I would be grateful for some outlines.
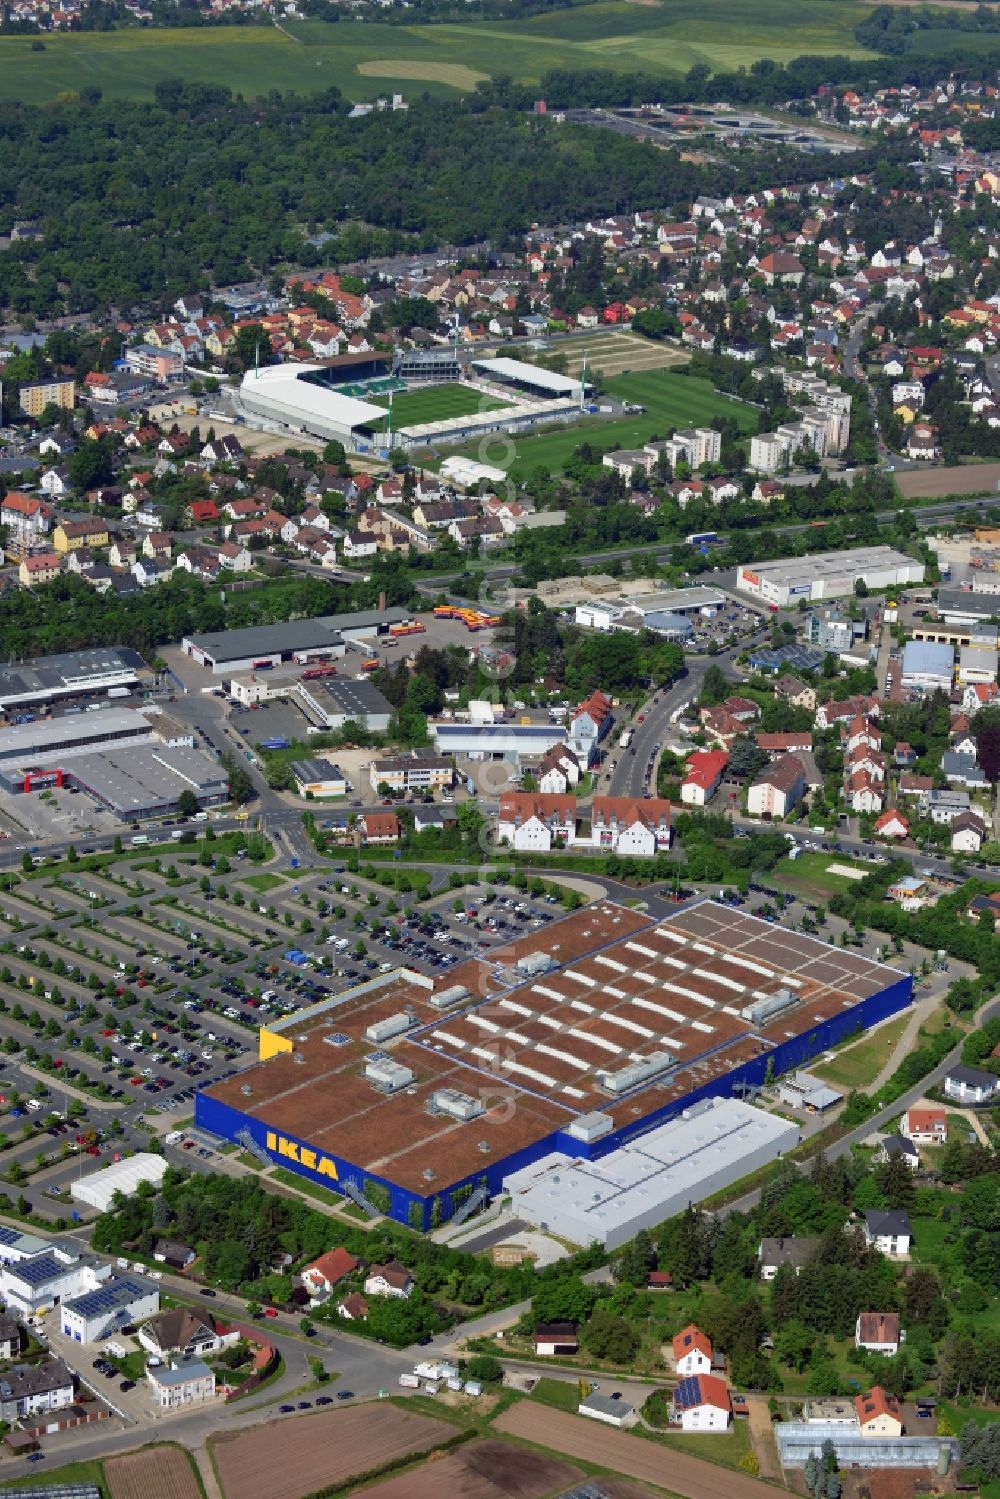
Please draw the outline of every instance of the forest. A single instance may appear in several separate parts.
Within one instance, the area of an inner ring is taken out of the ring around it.
[[[96,89],[52,108],[0,105],[0,228],[22,219],[39,223],[44,237],[39,242],[19,241],[0,253],[0,301],[20,313],[40,315],[172,299],[179,294],[266,274],[290,262],[308,266],[320,258],[308,237],[321,229],[342,232],[322,249],[326,260],[447,242],[470,243],[485,237],[504,244],[534,221],[564,221],[656,204],[683,204],[708,187],[735,184],[737,174],[726,166],[706,170],[653,147],[605,132],[517,116],[502,108],[416,101],[407,114],[380,113],[349,121],[346,103],[335,89],[307,100],[279,95],[251,104],[220,89],[177,84],[159,84],[155,104],[104,103]]]

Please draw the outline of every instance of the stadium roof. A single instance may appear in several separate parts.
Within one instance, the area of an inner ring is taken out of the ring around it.
[[[502,381],[520,382],[529,384],[559,396],[579,396],[581,388],[581,382],[524,361],[503,357],[487,358],[472,361],[475,369],[488,376],[494,376]]]
[[[256,395],[266,399],[273,413],[292,423],[310,418],[333,422],[345,428],[382,424],[387,414],[383,407],[346,396],[330,387],[302,378],[308,374],[323,375],[324,365],[312,363],[293,367],[281,365],[247,373],[242,381],[241,396],[251,398]]]

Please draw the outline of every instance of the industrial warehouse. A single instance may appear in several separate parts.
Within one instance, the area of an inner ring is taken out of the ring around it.
[[[405,624],[410,617],[405,609],[391,607],[339,615],[333,615],[189,636],[182,639],[182,651],[215,674],[252,669],[269,669],[288,662],[305,665],[310,662],[335,659],[345,656],[347,642],[358,642],[387,635],[392,626]]]
[[[55,704],[73,697],[91,695],[133,687],[144,664],[141,657],[130,649],[96,648],[40,658],[36,660],[0,666],[0,710],[10,713],[23,708],[34,708]]]
[[[871,590],[901,587],[922,582],[924,578],[924,564],[888,546],[880,545],[752,564],[738,567],[736,585],[738,589],[782,609],[800,600],[813,601],[850,595],[860,580]]]
[[[69,787],[85,793],[124,822],[160,816],[174,809],[185,790],[193,793],[201,807],[220,804],[228,798],[228,778],[217,762],[194,748],[188,735],[167,744],[177,729],[163,714],[151,721],[136,710],[105,707],[99,712],[21,723],[0,730],[0,789],[12,793],[30,793],[50,786]]]
[[[260,1030],[260,1065],[198,1093],[197,1125],[415,1228],[459,1216],[508,1188],[527,1195],[532,1181],[518,1174],[540,1163],[546,1185],[533,1188],[538,1218],[610,1244],[618,1230],[576,1212],[583,1162],[604,1162],[605,1199],[620,1195],[617,1219],[638,1225],[673,1211],[682,1195],[696,1201],[786,1149],[797,1131],[784,1120],[760,1127],[757,1108],[733,1118],[715,1109],[697,1116],[698,1128],[671,1138],[654,1133],[709,1100],[738,1098],[773,1076],[798,1067],[851,1032],[868,1027],[911,1004],[911,975],[702,898],[661,921],[605,900],[434,978],[401,967]],[[555,1154],[569,1163],[557,1213],[552,1205]],[[622,1199],[639,1166],[647,1185]],[[699,1168],[685,1172],[681,1161],[702,1152]]]

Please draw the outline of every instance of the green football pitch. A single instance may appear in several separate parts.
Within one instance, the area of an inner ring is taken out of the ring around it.
[[[457,383],[450,383],[394,393],[392,401],[392,425],[394,430],[456,417],[468,416],[481,412],[503,409],[507,403],[500,401]],[[368,398],[375,404],[389,408],[389,395],[378,394]]]

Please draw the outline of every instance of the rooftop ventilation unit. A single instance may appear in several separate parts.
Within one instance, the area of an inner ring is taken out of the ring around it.
[[[379,1045],[407,1031],[414,1023],[414,1016],[403,1012],[399,1012],[381,1021],[375,1022],[366,1029],[365,1034],[366,1040]]]
[[[528,953],[517,959],[515,966],[515,970],[519,977],[527,978],[548,972],[558,967],[558,964],[549,952],[537,951]]]
[[[241,1087],[241,1094],[247,1097],[252,1096],[253,1090],[252,1086],[245,1082]]]
[[[797,996],[789,989],[784,987],[771,994],[757,998],[741,1011],[742,1018],[753,1024],[761,1024],[783,1011],[796,1002]]]
[[[607,1091],[614,1094],[622,1094],[637,1086],[671,1070],[677,1066],[676,1058],[672,1054],[660,1051],[652,1053],[644,1059],[613,1072],[601,1070],[597,1074],[598,1084]]]
[[[467,997],[469,992],[465,985],[455,984],[431,996],[430,1004],[439,1010],[449,1008]]]
[[[384,1061],[375,1062],[369,1061],[366,1066],[365,1077],[381,1091],[388,1093],[395,1093],[415,1082],[415,1076],[411,1069],[388,1059]]]
[[[293,1054],[293,1062],[297,1065],[305,1065],[305,1058],[302,1052],[296,1050]]]
[[[436,1112],[460,1121],[470,1120],[486,1111],[481,1100],[453,1089],[440,1089],[433,1094],[431,1102]]]
[[[574,1139],[584,1142],[589,1142],[602,1138],[614,1128],[614,1122],[611,1116],[599,1111],[594,1111],[574,1119],[565,1132]]]

